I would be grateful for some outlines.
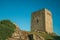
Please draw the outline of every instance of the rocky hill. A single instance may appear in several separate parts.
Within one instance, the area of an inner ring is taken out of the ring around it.
[[[60,36],[59,36],[52,34],[48,34],[44,32],[29,32],[20,30],[17,25],[8,20],[3,20],[1,21],[0,22],[0,40],[60,40]]]

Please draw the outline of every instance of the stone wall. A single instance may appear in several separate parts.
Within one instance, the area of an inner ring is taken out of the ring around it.
[[[45,10],[45,28],[47,33],[52,33],[53,31],[52,20],[52,16],[51,12],[46,9]]]
[[[41,10],[33,13],[32,14],[31,25],[31,31],[40,31],[45,32],[45,19],[44,21],[45,17],[44,11]]]

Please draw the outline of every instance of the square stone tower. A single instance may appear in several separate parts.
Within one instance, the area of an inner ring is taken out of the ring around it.
[[[32,15],[31,26],[31,31],[42,32],[52,33],[53,32],[52,23],[52,15],[50,11],[48,9],[44,8],[45,9],[42,9],[33,13]]]

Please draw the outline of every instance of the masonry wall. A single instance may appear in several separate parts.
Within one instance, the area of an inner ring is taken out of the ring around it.
[[[50,11],[46,10],[45,11],[45,24],[46,32],[48,33],[52,33],[53,32],[52,23],[52,15]]]
[[[45,17],[44,11],[40,10],[41,11],[34,12],[32,15],[32,17],[31,28],[32,31],[41,31],[45,32],[45,19],[44,21]]]

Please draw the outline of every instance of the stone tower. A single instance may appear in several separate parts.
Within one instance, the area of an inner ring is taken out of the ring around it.
[[[52,23],[52,15],[50,11],[48,9],[44,8],[44,9],[37,11],[32,14],[31,27],[31,31],[42,32],[52,33],[53,32]]]

